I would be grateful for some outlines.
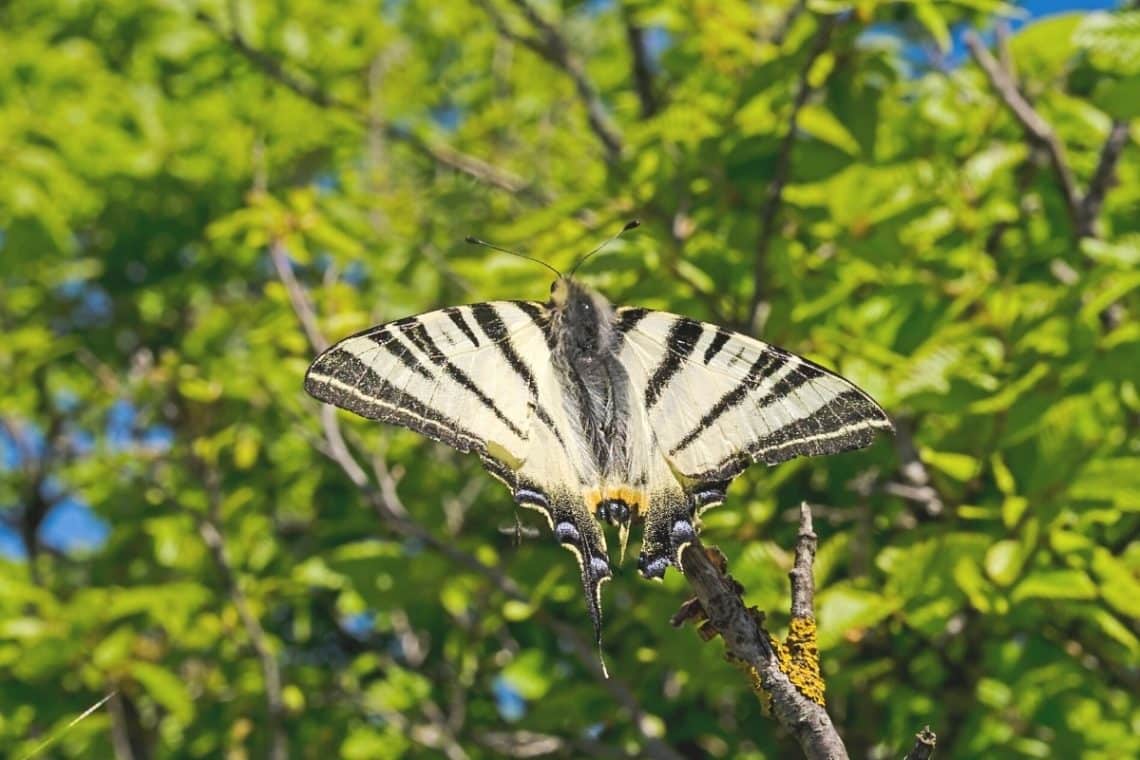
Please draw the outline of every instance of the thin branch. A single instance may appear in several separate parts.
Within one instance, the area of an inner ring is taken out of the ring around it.
[[[805,501],[800,507],[800,520],[793,568],[789,573],[791,589],[791,614],[793,618],[814,618],[814,587],[813,564],[819,540],[813,529],[811,509]]]
[[[816,703],[803,694],[781,668],[772,638],[764,627],[762,614],[744,605],[739,586],[718,567],[698,540],[685,548],[682,557],[685,578],[692,588],[709,623],[723,638],[730,657],[744,666],[755,684],[770,696],[775,717],[793,736],[809,759],[847,760],[847,752],[823,705]]]
[[[1107,139],[1102,147],[1097,165],[1081,204],[1082,218],[1087,229],[1087,236],[1096,236],[1095,226],[1106,195],[1114,181],[1116,166],[1129,139],[1129,124],[1125,121],[1114,121]]]
[[[849,756],[843,742],[825,709],[824,686],[820,668],[814,616],[814,589],[813,566],[818,540],[814,530],[810,507],[804,502],[800,508],[794,564],[789,574],[791,590],[791,617],[788,636],[782,643],[766,630],[763,612],[745,606],[742,598],[743,588],[727,574],[726,562],[720,551],[705,549],[698,540],[685,548],[682,555],[684,575],[697,597],[685,603],[672,621],[675,626],[695,618],[700,624],[698,631],[706,641],[718,634],[723,638],[729,659],[740,665],[752,681],[754,689],[767,693],[775,717],[794,737],[809,760],[845,760]]]
[[[542,17],[527,0],[511,0],[539,36],[531,36],[514,31],[495,8],[490,0],[479,0],[479,4],[487,13],[501,35],[528,48],[568,75],[573,83],[579,98],[586,109],[589,126],[602,144],[609,162],[614,163],[619,159],[623,148],[623,140],[596,88],[587,75],[584,64],[572,50],[560,30]]]
[[[915,737],[915,743],[913,747],[904,758],[904,760],[928,760],[933,756],[936,745],[937,736],[932,732],[928,726],[922,729]]]
[[[797,0],[794,4],[785,14],[776,27],[769,35],[769,41],[777,46],[782,45],[786,37],[792,26],[803,12],[807,9],[807,0]]]
[[[634,86],[639,100],[641,116],[645,119],[651,118],[657,114],[660,109],[660,104],[655,88],[646,45],[644,29],[637,24],[630,9],[624,3],[621,10],[631,59]]]
[[[365,109],[336,97],[308,79],[292,72],[280,61],[271,55],[252,46],[238,30],[225,30],[220,23],[206,12],[198,10],[194,17],[211,29],[217,36],[269,78],[316,106],[346,113],[365,126],[373,121]],[[405,128],[390,124],[383,124],[383,132],[388,139],[405,144],[417,153],[440,166],[469,176],[481,183],[514,194],[529,195],[540,201],[546,199],[542,193],[535,190],[520,176],[443,144],[429,141]]]
[[[279,666],[260,621],[254,613],[242,588],[238,572],[232,562],[221,526],[221,491],[216,470],[196,461],[196,468],[202,471],[208,502],[208,510],[205,516],[199,516],[199,531],[222,578],[231,601],[240,618],[260,666],[265,686],[267,713],[266,728],[270,736],[269,759],[274,760],[287,760],[289,755],[287,734],[284,725],[285,711],[282,693],[282,680]]]
[[[754,255],[753,278],[753,292],[745,329],[754,330],[765,307],[766,297],[765,281],[767,274],[766,260],[775,232],[777,218],[782,205],[783,192],[790,175],[792,150],[797,136],[799,115],[813,90],[809,78],[810,73],[817,59],[827,50],[834,30],[838,22],[836,17],[830,16],[820,19],[819,28],[800,73],[786,132],[778,149],[775,168],[760,213],[760,229]]]
[[[1031,142],[1042,146],[1048,155],[1050,164],[1057,181],[1075,233],[1079,237],[1086,237],[1086,224],[1083,216],[1081,195],[1074,174],[1067,160],[1063,146],[1050,124],[1041,117],[1017,87],[1013,74],[999,63],[976,34],[970,30],[965,36],[965,42],[975,60],[982,69],[994,90],[1019,123]]]
[[[945,503],[935,488],[928,468],[921,458],[914,441],[913,427],[914,421],[906,417],[895,418],[895,440],[898,459],[900,463],[899,470],[903,483],[889,482],[882,487],[885,492],[918,504],[922,507],[926,517],[937,517],[945,510]]]

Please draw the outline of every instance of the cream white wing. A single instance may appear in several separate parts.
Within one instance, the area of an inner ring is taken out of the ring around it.
[[[845,379],[795,354],[722,327],[663,312],[627,308],[618,310],[618,324],[624,338],[620,358],[635,386],[643,387],[648,420],[659,448],[675,470],[694,483],[728,481],[753,462],[773,464],[798,456],[830,454],[870,445],[877,431],[893,429],[885,412],[864,392]]]
[[[525,347],[539,363],[545,358],[533,348],[545,345],[539,321],[545,309],[541,305],[527,302],[492,302],[442,309],[374,327],[346,338],[322,353],[311,365],[305,377],[305,389],[316,398],[369,418],[404,426],[466,452],[471,451],[512,462],[525,457],[527,432],[532,408],[539,409],[532,365],[522,359],[518,348]]]

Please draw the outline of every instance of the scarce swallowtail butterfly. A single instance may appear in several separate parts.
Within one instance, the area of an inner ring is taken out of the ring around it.
[[[548,301],[498,301],[451,307],[401,319],[348,336],[318,356],[307,372],[304,388],[314,397],[367,418],[404,426],[464,452],[475,452],[491,474],[506,484],[518,504],[543,513],[557,541],[576,556],[597,643],[600,647],[601,585],[612,576],[601,520],[617,527],[623,557],[631,524],[644,522],[638,567],[643,577],[659,579],[696,537],[700,512],[723,501],[729,482],[753,462],[775,464],[799,456],[830,454],[870,445],[877,431],[893,429],[888,417],[872,398],[847,380],[806,359],[743,334],[683,316],[636,307],[614,307],[605,297],[572,278],[573,273],[554,280]]]

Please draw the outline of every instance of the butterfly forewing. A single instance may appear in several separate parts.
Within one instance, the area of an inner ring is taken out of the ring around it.
[[[850,382],[803,358],[739,333],[664,312],[648,312],[623,334],[622,363],[642,380],[651,427],[661,451],[677,471],[698,482],[730,479],[755,460],[773,464],[798,456],[836,453],[870,444],[876,430],[892,429],[888,417],[876,403]],[[687,333],[696,337],[678,341],[679,326],[688,326]],[[618,309],[619,321],[629,309]],[[669,372],[661,383],[663,368]]]
[[[381,325],[342,340],[319,356],[309,369],[305,383],[306,390],[315,397],[368,418],[399,424],[463,450],[486,454],[489,448],[522,457],[530,413],[531,390],[522,374],[513,367],[502,345],[528,344],[535,335],[541,340],[541,331],[526,311],[514,302],[497,302],[443,309]]]

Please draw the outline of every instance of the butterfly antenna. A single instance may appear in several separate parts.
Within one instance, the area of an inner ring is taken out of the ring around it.
[[[553,272],[559,278],[564,277],[561,272],[547,263],[539,259],[514,251],[492,244],[472,236],[466,236],[465,241],[470,244],[484,247],[511,255],[537,263]]]
[[[594,249],[581,258],[570,271],[568,277],[573,277],[578,268],[594,255],[598,253],[624,233],[640,226],[640,221],[635,219],[626,223],[621,230],[611,237],[604,241]]]

